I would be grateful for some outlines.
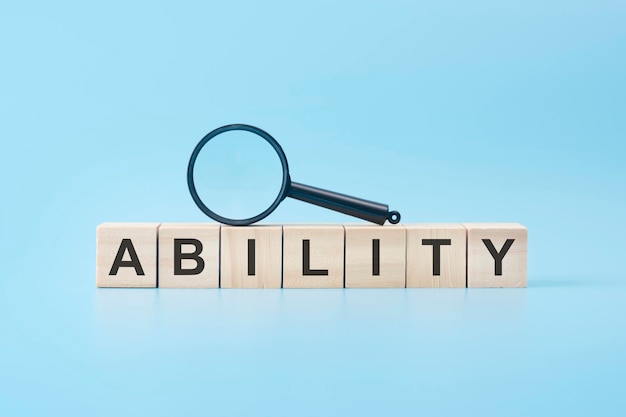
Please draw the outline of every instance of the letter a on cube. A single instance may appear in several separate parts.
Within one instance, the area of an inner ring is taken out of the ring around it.
[[[159,223],[105,223],[97,226],[96,283],[98,287],[135,287],[154,288],[157,284],[157,240]]]

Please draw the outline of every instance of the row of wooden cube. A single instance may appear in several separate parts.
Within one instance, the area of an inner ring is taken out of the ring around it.
[[[388,226],[364,225],[269,225],[234,227],[211,224],[105,223],[97,227],[97,287],[225,288],[321,288],[448,287],[526,287],[527,251],[527,228],[515,223],[414,224]]]

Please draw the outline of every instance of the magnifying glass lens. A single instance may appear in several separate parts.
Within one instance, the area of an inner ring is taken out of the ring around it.
[[[204,204],[212,211],[221,216],[232,219],[247,219],[258,215],[268,209],[280,194],[283,178],[282,164],[276,152],[268,142],[254,133],[240,130],[226,131],[214,137],[206,143],[198,155],[196,160],[193,177],[197,193]]]

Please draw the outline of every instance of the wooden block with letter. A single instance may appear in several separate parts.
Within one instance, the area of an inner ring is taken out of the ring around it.
[[[159,223],[105,223],[97,226],[96,283],[98,287],[136,287],[155,288],[157,284],[157,243]]]
[[[261,226],[236,227],[228,226],[222,226],[221,251],[221,288],[281,288],[282,262],[282,226]]]
[[[165,223],[160,226],[158,242],[159,269],[158,286],[162,288],[219,288],[219,259],[220,225],[208,223]]]
[[[284,225],[283,230],[283,288],[343,288],[344,284],[344,227],[340,225]]]
[[[460,224],[411,224],[406,226],[407,230],[407,287],[434,288],[466,288],[466,228]]]
[[[467,271],[468,287],[527,287],[527,228],[517,223],[469,223],[463,225],[467,228],[468,236],[468,266]]]
[[[361,225],[345,225],[345,288],[376,288],[405,287],[406,237],[406,230],[404,226],[381,226],[365,224]]]

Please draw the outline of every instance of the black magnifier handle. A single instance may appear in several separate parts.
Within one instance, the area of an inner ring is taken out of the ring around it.
[[[388,205],[374,202],[302,184],[291,181],[287,194],[289,197],[329,209],[381,225],[387,220],[394,225],[400,221],[400,213],[396,211],[389,211]]]

